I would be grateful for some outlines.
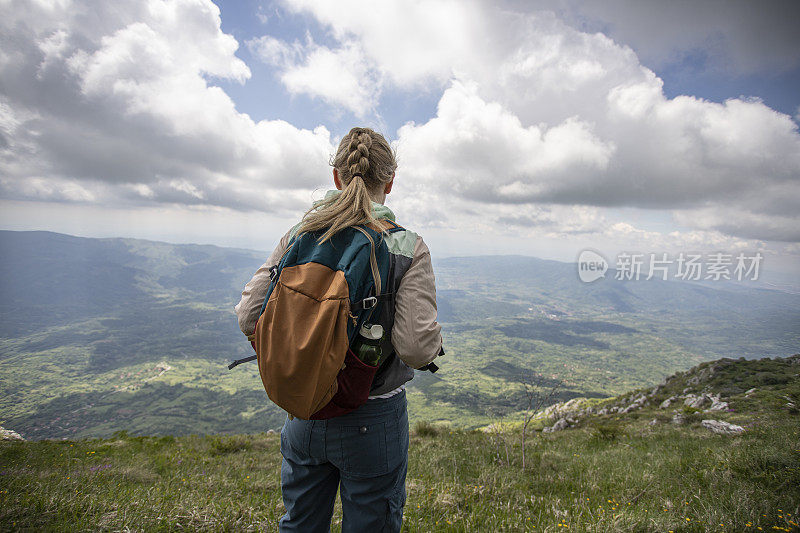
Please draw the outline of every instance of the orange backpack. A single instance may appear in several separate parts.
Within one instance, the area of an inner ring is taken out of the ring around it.
[[[390,297],[390,293],[381,293],[382,281],[388,279],[389,251],[380,233],[368,226],[354,226],[338,232],[323,244],[317,242],[322,232],[307,232],[299,234],[291,241],[277,266],[272,269],[270,285],[254,332],[254,344],[261,380],[270,399],[293,416],[304,419],[327,419],[349,412],[366,402],[378,366],[368,365],[357,358],[352,348],[362,324],[378,319],[372,315],[379,301]],[[381,231],[391,232],[402,230],[400,226],[386,220],[392,227]]]

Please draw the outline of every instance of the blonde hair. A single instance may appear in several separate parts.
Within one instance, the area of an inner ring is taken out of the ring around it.
[[[381,187],[392,180],[397,166],[394,152],[384,137],[370,128],[352,128],[341,141],[331,164],[337,171],[343,187],[341,193],[318,202],[306,212],[297,233],[327,229],[318,242],[323,243],[340,230],[357,225],[367,225],[375,222],[372,212],[371,199],[369,191],[379,192]]]

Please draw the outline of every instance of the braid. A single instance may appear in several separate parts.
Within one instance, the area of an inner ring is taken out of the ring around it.
[[[343,186],[342,194],[319,202],[306,213],[298,232],[326,230],[319,240],[323,242],[342,229],[357,225],[374,223],[370,191],[375,191],[392,180],[397,166],[395,155],[389,144],[381,134],[367,128],[353,128],[342,140],[331,164],[337,169]]]
[[[372,144],[372,139],[367,132],[361,131],[356,135],[352,135],[351,140],[348,146],[349,153],[346,163],[349,175],[348,178],[352,178],[355,174],[360,174],[366,183],[368,179],[368,173],[370,168],[369,157],[369,149]]]

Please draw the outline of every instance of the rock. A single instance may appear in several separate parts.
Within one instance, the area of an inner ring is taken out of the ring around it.
[[[607,415],[609,412],[607,408],[602,408],[597,413],[597,415],[603,416],[601,415]]]
[[[701,422],[702,426],[710,430],[715,433],[720,434],[733,435],[742,433],[746,430],[741,426],[722,421],[708,419]]]
[[[794,401],[790,396],[786,395],[785,394],[782,398],[786,400],[787,402],[786,406],[790,411],[794,411],[796,408],[796,406]]]
[[[698,396],[690,395],[685,399],[684,404],[686,406],[699,409],[703,407],[712,403],[711,398],[706,394]]]
[[[561,418],[551,427],[547,427],[542,430],[543,432],[547,433],[549,432],[560,431],[569,427],[570,425],[569,421],[565,418]]]
[[[714,411],[720,411],[727,410],[729,405],[728,402],[721,401],[716,398],[708,409],[704,410],[707,412]]]
[[[618,412],[622,413],[622,414],[630,412],[634,410],[641,409],[647,402],[646,396],[641,396],[635,400],[629,405]]]
[[[657,419],[653,418],[649,423],[650,426],[654,426],[658,424],[658,423]]]
[[[686,418],[684,414],[680,412],[676,412],[678,413],[675,413],[672,419],[672,423],[677,425],[681,425],[685,423],[686,423]]]
[[[267,430],[266,434],[268,435],[272,435],[276,433],[275,430],[271,429]]]
[[[558,403],[548,407],[542,411],[541,416],[545,418],[551,418],[564,417],[577,414],[581,409],[581,404],[586,401],[585,398],[578,397],[563,403]]]
[[[16,432],[12,430],[5,429],[0,426],[0,440],[25,440],[21,435]]]
[[[757,388],[754,387],[746,391],[745,394],[746,397],[751,395],[752,394],[757,391]]]
[[[670,396],[672,397],[666,399],[660,404],[660,408],[662,409],[666,409],[674,402],[678,399],[676,396]]]

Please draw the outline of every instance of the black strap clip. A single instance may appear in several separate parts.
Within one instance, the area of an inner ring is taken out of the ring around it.
[[[432,373],[434,373],[439,370],[439,368],[435,363],[431,362],[425,366],[418,369],[418,370],[423,371],[428,371]],[[445,352],[442,346],[440,349],[438,353],[437,352],[437,357],[439,357],[445,355]]]
[[[252,361],[257,359],[257,355],[253,355],[251,356],[233,361],[229,366],[228,364],[228,369],[231,370],[240,364],[247,362]]]
[[[425,366],[417,370],[424,371],[428,371],[432,373],[434,373],[439,370],[438,366],[432,362],[430,362]]]

